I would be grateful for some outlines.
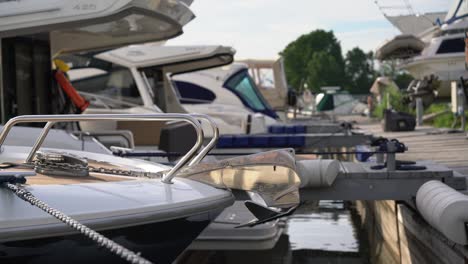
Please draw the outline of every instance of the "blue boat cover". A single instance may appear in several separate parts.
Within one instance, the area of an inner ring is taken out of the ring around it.
[[[306,126],[304,125],[273,125],[268,127],[268,132],[272,134],[305,134],[306,132]]]
[[[224,135],[220,136],[217,144],[217,148],[277,148],[292,147],[296,148],[301,147],[305,147],[306,141],[305,136],[292,134],[288,134],[280,135],[276,134],[274,135]]]

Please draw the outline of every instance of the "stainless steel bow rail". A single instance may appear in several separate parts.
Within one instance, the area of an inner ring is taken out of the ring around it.
[[[174,166],[170,171],[163,175],[162,182],[166,183],[170,183],[177,172],[190,162],[189,166],[196,164],[201,161],[206,154],[215,146],[219,136],[218,128],[211,118],[207,116],[198,114],[197,115],[183,114],[91,114],[87,115],[30,115],[20,116],[10,119],[5,125],[0,134],[0,147],[2,146],[12,127],[21,123],[47,123],[44,127],[32,148],[25,161],[27,163],[31,162],[39,148],[40,148],[53,125],[59,122],[99,121],[185,121],[193,126],[197,134],[197,139],[195,144]],[[203,148],[203,141],[204,135],[202,127],[198,119],[202,119],[208,121],[213,130],[213,137],[207,145]]]
[[[195,157],[193,158],[189,164],[189,166],[195,165],[199,163],[208,153],[209,151],[215,147],[219,138],[219,130],[216,124],[212,118],[206,115],[198,114],[192,114],[192,116],[198,118],[198,119],[202,119],[208,122],[208,123],[211,127],[213,131],[213,135],[212,138],[207,145],[207,146],[200,150],[199,154]]]

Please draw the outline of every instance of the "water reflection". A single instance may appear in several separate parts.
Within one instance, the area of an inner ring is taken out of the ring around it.
[[[358,222],[358,216],[351,203],[342,201],[322,201],[304,207],[289,219],[288,224],[288,234],[291,247],[293,254],[293,263],[369,263],[365,236],[361,235]]]
[[[358,216],[351,203],[342,201],[321,201],[301,206],[294,215],[289,218],[284,232],[273,249],[267,250],[258,250],[242,251],[234,250],[212,251],[194,251],[188,252],[182,263],[224,263],[241,263],[245,264],[256,263],[276,263],[287,264],[292,263],[296,264],[313,263],[356,263],[363,264],[369,262],[366,236],[360,231]]]
[[[345,203],[341,201],[321,201],[315,209],[307,208],[306,210],[302,209],[302,212],[298,212],[289,219],[288,224],[288,233],[290,238],[290,242],[293,250],[307,249],[312,250],[337,251],[344,252],[359,252],[359,242],[354,230],[351,219],[350,211],[345,208]]]

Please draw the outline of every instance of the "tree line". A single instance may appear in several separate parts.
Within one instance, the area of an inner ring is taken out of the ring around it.
[[[358,47],[356,47],[346,52],[345,57],[343,55],[340,43],[332,31],[327,31],[319,29],[303,35],[287,45],[280,55],[284,58],[285,70],[289,85],[295,90],[300,91],[305,87],[316,93],[320,92],[320,88],[324,86],[339,86],[353,94],[367,94],[375,79],[379,76],[390,76],[397,84],[401,88],[406,88],[412,77],[407,73],[396,70],[394,65],[387,63],[381,63],[377,70],[372,50],[366,53]]]

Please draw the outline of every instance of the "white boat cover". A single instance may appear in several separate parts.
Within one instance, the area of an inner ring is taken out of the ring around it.
[[[391,16],[385,16],[388,21],[394,26],[403,34],[415,35],[417,36],[422,33],[431,28],[436,24],[438,20],[442,22],[447,13],[445,12],[430,12],[432,13],[418,14],[405,15]]]
[[[467,16],[468,16],[468,4],[467,0],[457,0],[455,1],[454,1],[445,18],[445,22],[449,24],[459,19],[461,19]]]
[[[131,44],[167,39],[182,34],[182,27],[195,17],[185,2],[174,0],[149,0],[145,1],[133,0],[111,0],[89,1],[63,0],[24,0],[22,1],[0,1],[0,37],[10,37],[41,33],[50,33],[50,39],[53,51],[76,51],[108,48]]]
[[[404,59],[419,55],[424,48],[425,44],[422,40],[413,35],[399,35],[385,42],[376,50],[375,57],[379,60],[393,59],[394,58],[400,59]]]
[[[108,51],[95,55],[96,58],[111,62],[129,68],[135,67],[139,68],[143,67],[172,66],[167,72],[175,73],[186,72],[220,66],[231,63],[235,52],[234,48],[217,45],[195,46],[162,46],[151,42],[150,44],[132,45]],[[183,64],[187,66],[180,66]]]

